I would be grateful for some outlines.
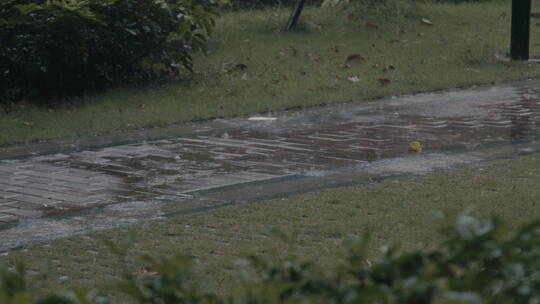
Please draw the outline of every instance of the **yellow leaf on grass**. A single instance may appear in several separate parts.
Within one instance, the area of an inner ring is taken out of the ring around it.
[[[418,141],[414,141],[410,143],[408,147],[408,152],[414,153],[418,153],[422,151],[422,147],[420,142]]]

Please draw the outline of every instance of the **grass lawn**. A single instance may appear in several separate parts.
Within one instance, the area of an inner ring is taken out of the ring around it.
[[[518,159],[499,161],[475,167],[417,177],[394,179],[371,185],[337,189],[246,205],[229,206],[203,213],[177,216],[164,220],[145,223],[82,236],[75,236],[13,250],[0,256],[0,261],[11,265],[17,258],[23,258],[32,274],[46,273],[48,280],[32,280],[40,293],[79,285],[107,290],[125,269],[135,274],[143,265],[141,255],[164,256],[180,253],[193,257],[196,277],[220,293],[234,292],[238,285],[240,272],[234,261],[249,254],[266,253],[274,254],[278,259],[293,256],[314,261],[324,267],[335,265],[337,256],[342,249],[344,240],[351,235],[361,235],[368,231],[372,234],[371,258],[376,261],[381,245],[400,242],[404,248],[427,248],[443,240],[436,230],[442,225],[433,215],[436,210],[454,214],[472,205],[480,216],[499,215],[513,226],[540,216],[540,153]],[[131,238],[132,247],[124,263],[103,245],[102,238],[121,244]],[[284,240],[271,232],[274,228],[288,237]]]
[[[210,42],[208,54],[195,56],[196,74],[165,84],[141,88],[119,88],[100,95],[79,99],[58,107],[44,108],[24,105],[0,111],[0,145],[44,139],[61,138],[220,117],[354,100],[363,100],[385,96],[536,77],[540,76],[539,64],[520,62],[508,62],[501,60],[508,51],[510,33],[510,1],[488,1],[479,3],[432,3],[418,4],[415,9],[389,13],[367,19],[338,10],[309,7],[304,10],[298,30],[291,32],[282,31],[290,10],[277,8],[264,10],[227,12],[217,22],[217,28]],[[531,48],[533,54],[539,54],[540,28],[533,19]],[[540,0],[533,0],[534,9],[540,8]],[[423,16],[434,23],[430,25],[421,22]],[[366,22],[376,23],[379,27],[367,26]]]

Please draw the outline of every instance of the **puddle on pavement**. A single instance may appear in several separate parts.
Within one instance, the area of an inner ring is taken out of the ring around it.
[[[409,104],[374,107],[367,109],[358,108],[356,112],[331,113],[314,117],[301,117],[282,123],[278,120],[230,130],[211,130],[204,134],[122,145],[71,153],[48,155],[25,159],[0,161],[0,222],[9,223],[21,218],[37,216],[31,210],[42,210],[39,216],[132,201],[167,200],[183,200],[191,194],[216,187],[267,180],[288,176],[308,174],[313,177],[318,172],[353,166],[382,159],[406,155],[410,141],[421,141],[424,153],[461,151],[501,142],[536,140],[540,133],[540,92],[535,89],[523,89],[515,93],[515,98],[491,104],[486,102],[475,106],[473,111],[445,116],[444,104],[436,104],[439,115],[416,115]]]

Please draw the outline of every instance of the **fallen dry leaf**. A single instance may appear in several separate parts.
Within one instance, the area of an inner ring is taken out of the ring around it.
[[[348,63],[354,61],[364,61],[365,59],[364,57],[359,54],[349,54],[346,59],[346,63]]]
[[[378,23],[372,22],[366,22],[366,24],[368,27],[379,28],[380,25]]]
[[[368,259],[365,260],[365,261],[368,267],[371,268],[373,265],[373,263]]]
[[[426,18],[421,18],[421,23],[424,24],[429,25],[433,25],[433,22],[430,20]]]
[[[247,65],[246,65],[242,63],[239,63],[235,65],[233,69],[236,70],[243,70],[247,69]]]
[[[348,80],[354,83],[356,83],[360,81],[360,78],[358,76],[352,75],[346,78],[348,79]]]
[[[331,75],[333,76],[338,80],[343,78],[343,77],[336,73],[332,72]]]
[[[386,72],[391,72],[396,70],[395,66],[394,66],[390,64],[390,65],[385,66],[385,68],[381,71]]]
[[[343,69],[347,69],[350,68],[350,65],[346,64],[341,64],[339,67]]]
[[[533,12],[532,14],[531,12],[531,17],[536,18],[540,18],[540,12]]]
[[[147,266],[145,266],[141,268],[140,271],[141,274],[146,275],[152,276],[157,275],[160,273]]]
[[[379,83],[380,84],[384,86],[385,85],[387,85],[391,83],[391,80],[390,79],[382,78],[378,78],[377,80]]]
[[[33,123],[32,122],[24,121],[21,123],[26,126],[32,127],[33,125]]]

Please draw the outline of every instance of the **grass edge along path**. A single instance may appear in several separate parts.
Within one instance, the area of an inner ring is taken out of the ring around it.
[[[452,215],[472,206],[480,216],[498,215],[513,227],[540,216],[540,190],[537,186],[540,182],[540,153],[520,158],[492,162],[480,166],[430,174],[425,176],[390,179],[377,184],[328,190],[253,204],[225,207],[202,213],[176,216],[167,220],[149,222],[111,230],[66,238],[9,251],[0,256],[0,261],[12,265],[18,258],[25,261],[32,274],[46,274],[47,280],[32,279],[40,294],[77,285],[109,291],[108,287],[126,270],[136,275],[144,265],[141,255],[168,256],[181,253],[193,258],[196,278],[208,283],[206,287],[225,294],[232,292],[238,287],[240,271],[235,261],[251,254],[269,253],[281,260],[295,255],[303,260],[317,261],[323,267],[332,267],[343,248],[343,241],[349,236],[359,236],[369,231],[372,235],[370,258],[376,260],[382,245],[399,242],[404,249],[425,248],[435,245],[442,240],[436,230],[442,225],[435,217],[440,211]],[[131,244],[126,261],[119,259],[103,244],[103,239],[119,244]]]
[[[195,56],[196,74],[177,82],[141,88],[120,88],[95,96],[82,98],[58,107],[42,108],[23,104],[0,112],[0,146],[46,139],[72,137],[107,133],[116,130],[128,130],[183,122],[241,115],[355,100],[366,100],[381,97],[540,77],[540,68],[537,63],[504,61],[509,46],[510,4],[506,1],[455,4],[443,3],[414,4],[418,7],[410,16],[378,16],[368,20],[354,15],[350,19],[345,12],[314,7],[306,8],[298,31],[284,33],[281,28],[289,13],[288,9],[274,9],[231,12],[223,15],[210,42],[208,54]],[[539,27],[533,26],[531,36],[532,55],[536,50]],[[420,13],[435,24],[427,25],[421,22]],[[539,6],[540,0],[534,0],[534,8]],[[368,26],[367,21],[379,27]]]

